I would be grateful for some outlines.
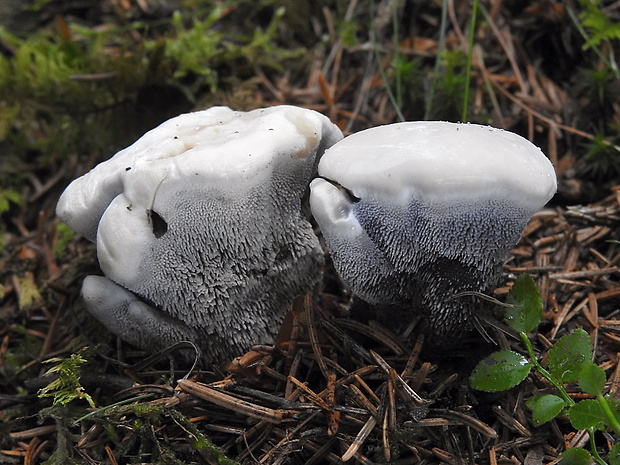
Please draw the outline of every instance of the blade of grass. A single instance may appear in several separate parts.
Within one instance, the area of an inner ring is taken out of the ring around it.
[[[398,2],[392,2],[392,13],[393,35],[393,41],[394,55],[393,59],[397,66],[399,66],[400,52],[399,27],[398,8]],[[402,109],[403,98],[402,79],[400,68],[396,70],[395,79],[396,94],[395,98],[399,113],[401,117],[399,109]],[[401,122],[405,120],[401,118]]]
[[[74,421],[75,426],[82,421],[95,415],[99,413],[104,412],[114,407],[119,406],[125,405],[130,403],[136,401],[151,397],[155,394],[151,393],[144,394],[120,401],[114,403],[103,407],[98,408],[79,418]]]
[[[436,59],[433,72],[431,85],[428,99],[426,103],[424,120],[428,120],[430,116],[431,107],[433,103],[436,84],[442,57],[445,46],[445,39],[447,26],[448,6],[448,0],[442,0],[442,7],[440,29],[439,39]]]
[[[380,75],[385,87],[389,100],[397,114],[398,119],[402,122],[405,121],[402,111],[397,98],[391,88],[386,74],[381,64],[381,58],[379,55],[379,49],[373,27],[370,31],[370,38],[375,57]],[[397,57],[399,48],[399,44],[395,43],[395,53]],[[375,11],[374,1],[371,11]],[[397,32],[397,26],[393,25],[396,29]],[[399,73],[396,73],[398,79]],[[398,40],[396,36],[396,41]]]
[[[468,38],[468,43],[467,60],[465,76],[465,85],[461,118],[461,122],[466,122],[469,104],[471,72],[474,44],[476,25],[476,19],[478,11],[478,0],[473,0],[472,10]]]

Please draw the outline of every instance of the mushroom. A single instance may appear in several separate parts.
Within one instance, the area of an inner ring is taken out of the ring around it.
[[[244,352],[251,344],[271,342],[294,296],[313,290],[322,275],[323,252],[307,218],[302,213],[302,200],[323,150],[342,138],[342,132],[325,117],[314,111],[288,106],[279,106],[240,113],[223,106],[178,116],[153,129],[130,146],[71,183],[58,201],[57,214],[66,224],[96,244],[98,260],[105,277],[88,276],[81,290],[89,312],[123,340],[153,351],[186,339],[201,348],[206,362],[220,362]]]
[[[476,324],[476,314],[481,302],[468,294],[472,292],[488,293],[499,284],[503,264],[532,215],[549,201],[556,191],[556,178],[552,164],[535,145],[514,133],[481,125],[440,122],[406,122],[372,128],[352,135],[332,146],[321,158],[318,169],[320,177],[312,181],[310,199],[311,209],[327,244],[336,269],[355,295],[370,303],[412,308],[425,317],[427,329],[436,334],[454,335]]]

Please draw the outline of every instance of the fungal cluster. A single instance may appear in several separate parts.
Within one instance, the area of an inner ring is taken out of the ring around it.
[[[158,350],[184,340],[202,349],[205,361],[221,361],[244,352],[252,344],[272,340],[294,296],[312,291],[321,279],[323,251],[308,219],[302,214],[302,200],[322,152],[343,137],[339,129],[318,112],[287,106],[242,112],[220,107],[179,116],[167,121],[69,185],[58,202],[57,215],[73,229],[97,244],[97,256],[105,277],[88,276],[81,291],[89,312],[117,335],[136,346]]]
[[[310,187],[310,207],[338,272],[356,295],[372,304],[400,305],[425,314],[429,331],[448,335],[472,323],[476,313],[471,298],[460,297],[464,291],[489,292],[501,280],[501,267],[532,214],[546,204],[556,191],[556,177],[551,163],[537,147],[513,133],[485,126],[438,122],[408,122],[374,128],[345,137],[326,117],[314,111],[288,106],[280,106],[241,113],[221,106],[172,118],[69,185],[58,202],[57,215],[77,232],[97,244],[97,254],[104,276],[86,277],[81,292],[89,312],[122,339],[142,348],[157,350],[181,341],[190,341],[202,350],[204,362],[221,362],[244,351],[253,344],[272,341],[295,295],[316,291],[322,276],[323,252],[302,204]]]

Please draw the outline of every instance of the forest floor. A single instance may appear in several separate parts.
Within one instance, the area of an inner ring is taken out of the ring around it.
[[[79,300],[81,281],[87,274],[99,274],[95,246],[62,227],[54,212],[61,191],[71,181],[168,118],[189,110],[224,105],[243,110],[286,103],[314,109],[331,118],[346,134],[401,120],[467,120],[515,131],[539,145],[556,166],[559,192],[547,207],[533,217],[505,266],[505,281],[493,296],[503,301],[518,274],[529,273],[539,286],[544,306],[543,322],[529,337],[543,366],[554,341],[580,327],[589,333],[595,361],[606,373],[605,395],[620,397],[620,136],[620,76],[615,58],[620,52],[616,27],[620,20],[620,2],[480,1],[470,48],[471,2],[441,2],[355,1],[289,2],[125,0],[74,2],[4,3],[0,14],[0,215],[0,463],[153,463],[172,464],[257,463],[351,463],[554,464],[569,447],[593,448],[607,463],[619,463],[607,453],[620,438],[603,428],[590,441],[588,429],[576,429],[564,415],[538,426],[526,402],[536,394],[553,392],[553,386],[536,372],[508,392],[488,393],[470,388],[469,377],[477,362],[498,348],[473,332],[442,353],[425,345],[423,336],[406,339],[375,322],[347,318],[351,299],[332,269],[326,269],[324,294],[297,298],[274,346],[254,346],[227,365],[197,369],[176,359],[176,347],[164,354],[147,354],[122,342],[89,319]],[[498,347],[524,352],[519,339],[491,331]],[[568,394],[575,400],[592,398],[575,383],[565,383]]]

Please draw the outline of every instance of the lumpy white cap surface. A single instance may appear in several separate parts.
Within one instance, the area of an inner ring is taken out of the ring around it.
[[[342,137],[341,132],[323,116],[316,112],[291,106],[278,106],[245,112],[234,111],[226,107],[217,107],[178,116],[163,123],[143,136],[133,144],[73,182],[62,195],[57,206],[57,215],[76,231],[94,242],[99,220],[114,198],[121,193],[126,197],[128,205],[151,201],[157,194],[160,184],[176,182],[215,186],[243,195],[252,186],[269,183],[274,164],[285,158],[302,159],[314,156],[320,144],[330,145]]]

